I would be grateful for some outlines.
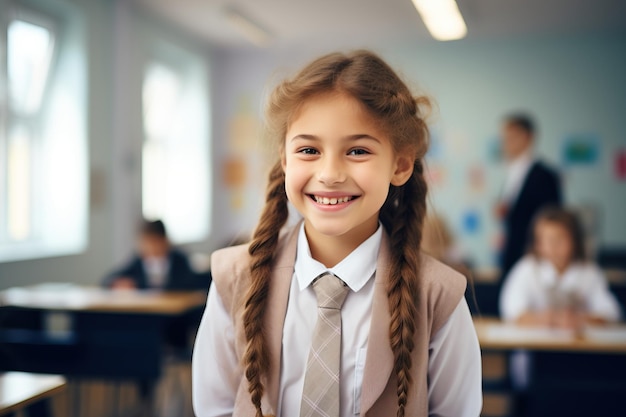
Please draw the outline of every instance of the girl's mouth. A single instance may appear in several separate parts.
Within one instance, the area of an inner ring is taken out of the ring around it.
[[[325,197],[314,195],[308,195],[312,200],[319,204],[328,205],[334,205],[346,203],[358,197],[354,196],[332,197]]]

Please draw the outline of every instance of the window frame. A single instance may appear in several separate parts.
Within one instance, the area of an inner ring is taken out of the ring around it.
[[[14,247],[28,245],[35,243],[40,239],[40,223],[35,212],[32,208],[37,206],[41,174],[38,170],[41,160],[41,124],[50,91],[50,82],[53,78],[58,56],[58,50],[57,43],[60,36],[60,22],[50,14],[16,3],[9,3],[5,8],[4,18],[0,19],[0,166],[4,168],[0,170],[0,240],[0,246],[10,245]],[[42,88],[40,102],[37,110],[30,114],[15,108],[11,102],[9,71],[9,27],[15,21],[20,21],[46,29],[49,33],[51,40],[47,59],[48,68]],[[29,189],[31,210],[29,223],[30,231],[28,237],[22,240],[15,240],[10,236],[8,190],[9,192],[9,143],[11,139],[10,131],[21,126],[29,132],[30,146],[30,180]]]

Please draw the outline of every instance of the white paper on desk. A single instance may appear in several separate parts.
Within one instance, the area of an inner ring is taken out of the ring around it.
[[[491,324],[487,329],[487,337],[493,341],[516,342],[571,342],[574,338],[574,332],[570,330],[533,327],[524,327],[511,324]]]
[[[588,340],[605,343],[616,343],[621,344],[626,343],[626,327],[587,327],[584,332],[584,335]]]
[[[8,305],[22,306],[27,307],[42,307],[48,309],[78,309],[85,308],[102,299],[103,290],[96,287],[84,287],[69,283],[45,283],[27,287],[16,287],[5,290],[3,302]]]

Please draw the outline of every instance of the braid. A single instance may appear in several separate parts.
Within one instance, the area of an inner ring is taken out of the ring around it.
[[[270,366],[268,353],[264,335],[264,322],[263,318],[268,298],[269,288],[269,278],[281,228],[286,222],[288,215],[287,199],[285,191],[285,177],[280,163],[276,163],[270,172],[265,205],[258,225],[254,233],[249,249],[251,260],[250,266],[251,284],[247,294],[243,319],[243,324],[247,345],[243,360],[245,368],[245,375],[249,383],[249,390],[252,402],[256,409],[256,417],[262,417],[261,400],[264,390],[261,378],[268,370]]]
[[[403,417],[412,381],[410,370],[412,365],[411,354],[414,347],[415,319],[417,312],[419,267],[420,269],[419,251],[421,240],[421,230],[426,208],[425,199],[427,188],[423,175],[422,163],[418,158],[414,165],[414,171],[407,183],[400,187],[391,187],[390,194],[381,211],[381,220],[389,232],[392,258],[388,296],[391,315],[390,326],[390,343],[394,356],[394,370],[397,377],[398,417]]]

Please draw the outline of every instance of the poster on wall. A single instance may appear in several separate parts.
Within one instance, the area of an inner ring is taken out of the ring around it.
[[[494,136],[486,140],[487,147],[486,149],[487,161],[493,163],[498,163],[502,162],[502,149],[501,138],[498,136]]]
[[[443,159],[444,153],[441,131],[436,129],[432,129],[430,133],[429,143],[427,152],[425,156],[427,160],[432,161],[439,160]]]
[[[475,194],[480,194],[484,193],[485,189],[485,181],[486,175],[485,171],[484,164],[479,164],[478,163],[471,165],[468,169],[467,174],[467,178],[470,191]]]
[[[619,181],[626,181],[626,148],[617,150],[615,154],[614,171],[615,175],[615,179]]]
[[[598,163],[600,156],[600,141],[598,135],[590,133],[576,133],[565,136],[562,143],[561,152],[562,165],[568,167],[573,166],[592,166]]]
[[[462,214],[461,224],[463,233],[467,235],[473,235],[479,232],[481,228],[480,214],[477,209],[469,208]]]
[[[442,164],[434,163],[427,163],[425,166],[425,177],[429,187],[439,187],[443,185],[445,181],[446,175],[445,169]]]

